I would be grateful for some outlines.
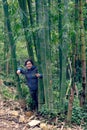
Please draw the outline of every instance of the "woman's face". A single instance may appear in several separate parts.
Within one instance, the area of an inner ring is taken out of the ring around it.
[[[32,64],[29,60],[26,65],[27,70],[28,69],[31,69],[33,65]]]

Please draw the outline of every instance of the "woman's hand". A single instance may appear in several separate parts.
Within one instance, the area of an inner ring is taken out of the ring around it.
[[[35,75],[38,79],[41,75],[39,73],[36,73]]]
[[[17,70],[17,74],[19,75],[20,74],[20,70]]]

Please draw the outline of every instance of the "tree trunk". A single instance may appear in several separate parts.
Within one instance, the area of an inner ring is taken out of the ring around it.
[[[46,54],[46,68],[47,80],[48,94],[49,109],[50,110],[54,109],[53,108],[53,96],[52,81],[52,74],[51,69],[52,71],[51,64],[51,54],[50,56],[51,52],[50,43],[49,28],[49,11],[48,4],[48,0],[44,0],[44,21],[45,35],[44,39],[45,39]]]
[[[62,76],[62,18],[61,5],[61,0],[58,0],[58,4],[59,18],[58,25],[59,39],[59,61],[60,69],[59,80],[60,84],[59,82],[60,86],[60,91],[61,89]]]
[[[72,47],[73,51],[72,49],[73,52],[72,57],[72,71],[71,82],[70,86],[71,84],[70,94],[68,106],[67,120],[68,124],[69,123],[71,122],[72,112],[74,99],[75,85],[76,74],[75,65],[75,54],[74,53],[76,48],[74,47],[76,47],[75,44],[76,43],[71,43],[73,44]]]
[[[80,19],[80,29],[81,37],[80,35],[81,39],[81,57],[82,71],[82,87],[83,91],[82,89],[81,100],[81,106],[84,106],[85,102],[87,102],[87,93],[86,80],[86,55],[85,48],[86,50],[85,43],[84,30],[84,24],[83,13],[83,9],[82,11],[83,7],[83,3],[82,0],[79,0],[80,14],[79,13]]]
[[[51,44],[51,0],[48,0],[48,6],[49,4],[48,8],[49,16],[48,15],[49,19],[49,40]],[[50,46],[51,46],[51,45],[50,44]]]
[[[8,45],[9,41],[8,38],[6,34],[8,33],[7,30],[6,21],[4,21],[4,63],[5,61],[4,66],[4,74],[5,72],[8,77],[9,71],[9,43]]]
[[[21,20],[23,27],[25,36],[27,48],[28,54],[31,59],[34,60],[33,47],[32,43],[31,32],[29,32],[29,28],[28,17],[27,11],[26,0],[25,1],[23,0],[18,0],[20,8],[21,9],[20,12],[22,14],[21,17],[22,15]]]
[[[75,92],[74,88],[76,86],[73,86],[72,88],[71,86],[70,96],[68,106],[68,111],[67,118],[67,122],[70,123],[71,122],[72,112],[73,105],[74,99],[74,90]]]
[[[36,31],[33,31],[33,30],[35,26],[35,22],[32,14],[33,14],[32,5],[32,1],[31,0],[27,0],[29,12],[30,17],[30,21],[32,32],[32,33],[34,44],[36,54],[37,56],[37,48],[36,45],[37,47],[36,42]]]
[[[40,46],[41,42],[40,44],[41,40],[41,36],[40,38],[41,33],[39,32],[41,32],[41,28],[40,27],[38,31],[36,31],[36,42],[37,56],[38,66],[40,74],[41,73],[43,73],[42,65],[41,65],[42,63],[41,58],[41,54],[40,56],[41,50]],[[39,87],[38,88],[39,94],[38,98],[39,102],[39,109],[40,111],[44,103],[44,86],[43,82],[44,76],[42,80],[43,81],[39,80]],[[40,22],[40,21],[42,17],[41,10],[42,12],[41,5],[40,7],[41,3],[40,4],[39,0],[35,0],[36,6],[36,23],[37,27],[39,27],[41,23]]]
[[[62,43],[62,47],[61,45],[62,53],[62,79],[61,83],[60,98],[60,106],[63,111],[64,111],[65,101],[66,87],[66,64],[68,56],[68,51],[67,51],[69,47],[68,45],[69,39],[68,32],[69,34],[68,30],[69,32],[68,22],[69,24],[68,11],[68,5],[69,1],[67,0],[68,1],[64,0],[64,4],[63,17],[63,24],[64,26],[63,27],[62,40],[63,38]]]
[[[76,89],[74,88],[76,88],[75,85],[77,75],[76,74],[76,62],[78,61],[75,61],[79,59],[77,59],[78,55],[78,34],[79,33],[75,33],[73,37],[72,38],[72,53],[73,51],[72,56],[72,69],[71,84],[71,89],[70,94],[68,107],[67,122],[71,122],[72,114],[73,107],[74,97],[74,93]],[[78,26],[78,12],[79,14],[78,9],[78,0],[75,0],[75,18],[74,23],[75,21],[74,27],[75,31],[77,32],[78,28],[77,30]]]
[[[15,51],[15,45],[13,37],[10,23],[8,9],[8,5],[7,0],[2,0],[3,4],[3,6],[5,18],[7,28],[9,41],[11,50],[12,64],[15,76],[15,82],[17,86],[19,94],[20,94],[19,96],[21,96],[21,93],[22,92],[21,89],[18,75],[16,74],[17,66],[16,56]]]
[[[48,66],[49,67],[47,59],[47,55],[46,54],[48,53],[46,49],[47,49],[46,46],[45,35],[46,37],[45,33],[46,29],[45,31],[45,21],[44,6],[44,1],[42,0],[37,0],[38,8],[38,20],[37,18],[38,22],[38,29],[39,27],[38,32],[38,39],[39,43],[38,41],[40,49],[39,53],[41,54],[41,63],[42,61],[41,66],[43,74],[43,78],[44,88],[45,101],[45,105],[47,109],[49,105],[48,96],[48,86],[49,88],[48,83],[48,75],[47,64]]]

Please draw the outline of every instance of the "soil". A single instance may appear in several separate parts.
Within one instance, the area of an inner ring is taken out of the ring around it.
[[[58,119],[56,118],[52,120],[48,119],[48,120],[44,118],[36,112],[35,111],[31,112],[33,111],[24,111],[25,103],[23,100],[18,101],[18,100],[16,101],[12,99],[7,99],[4,97],[3,96],[1,88],[0,89],[0,130],[85,130],[80,127],[82,126],[72,126],[72,128],[69,128],[71,127],[65,125],[65,122],[62,122],[58,123]],[[12,89],[14,88],[8,88],[12,93],[16,91]],[[47,122],[51,122],[51,124],[49,123]]]

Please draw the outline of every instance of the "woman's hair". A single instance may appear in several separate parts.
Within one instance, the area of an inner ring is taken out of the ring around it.
[[[26,66],[28,61],[31,62],[32,65],[34,65],[33,61],[31,59],[27,59],[24,64]]]

